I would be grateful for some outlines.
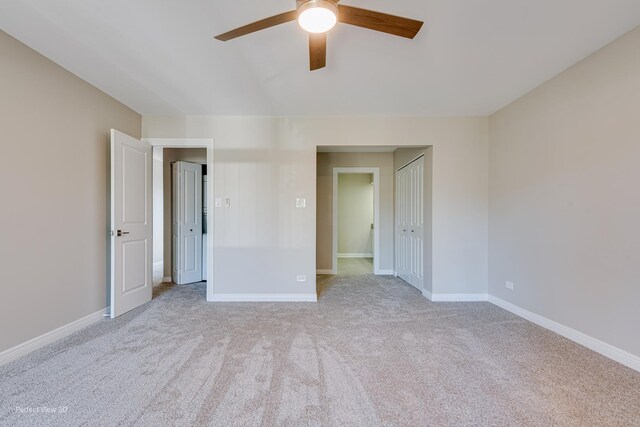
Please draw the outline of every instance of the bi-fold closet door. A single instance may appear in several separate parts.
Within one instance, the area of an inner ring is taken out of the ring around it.
[[[172,165],[173,191],[173,213],[172,225],[173,245],[172,274],[174,283],[179,284],[195,283],[202,280],[202,165],[185,162],[177,162]]]
[[[424,259],[423,253],[424,235],[424,207],[423,203],[424,187],[424,158],[420,157],[397,171],[396,176],[396,272],[399,277],[421,291],[423,287]]]

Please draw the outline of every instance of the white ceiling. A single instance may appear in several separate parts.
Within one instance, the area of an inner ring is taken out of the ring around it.
[[[307,34],[292,22],[225,43],[214,40],[213,35],[294,8],[296,0],[55,0],[0,0],[0,28],[142,114],[299,115],[489,115],[636,26],[640,25],[640,0],[342,0],[347,4],[426,21],[415,41],[340,24],[329,34],[327,68],[313,72],[308,71]]]

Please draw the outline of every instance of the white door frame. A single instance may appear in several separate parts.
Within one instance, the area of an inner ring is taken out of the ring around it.
[[[207,154],[207,174],[213,177],[214,165],[214,143],[213,139],[196,139],[174,138],[144,138],[141,140],[150,143],[152,147],[173,148],[206,148]],[[206,299],[209,303],[213,301],[214,291],[214,217],[215,210],[210,208],[207,214],[207,282]],[[207,194],[208,200],[214,200],[214,185],[210,185],[215,182],[213,178],[207,187]]]
[[[338,178],[339,174],[373,174],[373,181],[374,189],[373,193],[374,201],[374,246],[373,250],[374,266],[374,274],[380,275],[379,260],[380,249],[379,216],[380,205],[379,188],[379,167],[333,167],[333,201],[332,205],[333,213],[332,228],[333,228],[332,251],[332,274],[337,274],[338,234]]]

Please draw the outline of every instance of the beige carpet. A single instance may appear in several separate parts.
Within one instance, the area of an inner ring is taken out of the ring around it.
[[[373,265],[373,258],[337,258],[337,264],[338,268],[337,271],[338,275],[366,274],[373,274],[374,270]]]
[[[0,369],[0,425],[42,425],[233,425],[440,426],[496,425],[501,426],[571,426],[640,425],[640,374],[487,303],[430,303],[411,287],[391,277],[349,276],[334,278],[321,276],[319,303],[205,303],[203,285],[164,286],[151,303],[118,319],[105,321]],[[62,409],[65,413],[28,412],[39,408]]]

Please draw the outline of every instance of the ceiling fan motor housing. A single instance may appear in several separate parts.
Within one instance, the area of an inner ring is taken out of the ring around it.
[[[338,17],[338,0],[296,0],[296,8],[299,16],[305,11],[311,8],[320,7],[327,9],[333,12],[336,17]]]

